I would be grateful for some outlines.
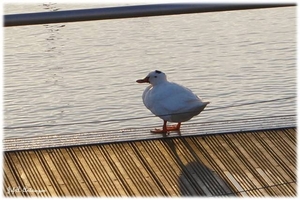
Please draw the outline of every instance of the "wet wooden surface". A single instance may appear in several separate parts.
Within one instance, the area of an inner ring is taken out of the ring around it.
[[[198,136],[158,139],[104,144],[17,151],[8,151],[3,153],[3,193],[5,197],[26,196],[34,197],[39,196],[63,197],[68,196],[74,197],[99,196],[228,196],[296,196],[296,128],[281,129]]]

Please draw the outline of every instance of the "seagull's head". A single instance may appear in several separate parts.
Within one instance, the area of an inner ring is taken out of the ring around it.
[[[140,79],[135,82],[139,83],[149,83],[154,86],[163,82],[167,81],[166,74],[158,70],[157,70],[150,72],[144,79]]]

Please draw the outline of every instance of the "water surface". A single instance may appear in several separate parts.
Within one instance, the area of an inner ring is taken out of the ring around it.
[[[158,117],[142,118],[153,115],[143,105],[141,95],[147,85],[136,84],[135,80],[146,76],[150,71],[158,69],[165,72],[170,80],[190,88],[205,101],[211,102],[205,111],[187,123],[204,122],[296,114],[296,99],[249,105],[227,109],[208,110],[219,107],[296,96],[296,7],[278,8],[166,16],[124,19],[40,25],[12,27],[4,28],[4,127],[11,127],[46,125],[58,125],[53,127],[37,127],[4,130],[5,137],[18,137],[85,132],[90,131],[162,126],[162,122]],[[5,4],[4,9],[5,14],[46,11],[103,7],[109,5],[81,4]],[[96,121],[106,121],[102,123],[83,123]],[[77,125],[60,125],[72,123]],[[128,119],[141,117],[142,119]]]

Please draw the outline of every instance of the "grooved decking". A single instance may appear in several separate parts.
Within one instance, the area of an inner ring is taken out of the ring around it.
[[[29,150],[13,151],[4,152],[4,171],[3,192],[4,196],[28,196],[32,197],[39,196],[125,196],[296,196],[296,127],[271,130],[241,132],[222,134],[169,138],[104,144]]]

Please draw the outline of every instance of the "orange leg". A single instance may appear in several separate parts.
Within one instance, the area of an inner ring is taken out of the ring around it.
[[[167,121],[164,120],[163,129],[159,129],[151,130],[151,133],[158,133],[163,134],[168,132],[169,131],[179,131],[181,126],[181,122],[180,122],[176,125],[171,126],[167,126]]]

